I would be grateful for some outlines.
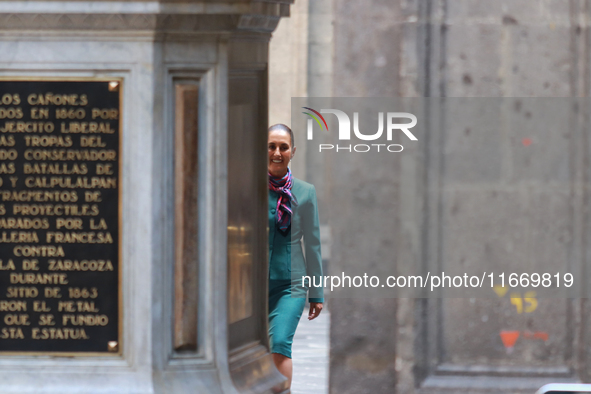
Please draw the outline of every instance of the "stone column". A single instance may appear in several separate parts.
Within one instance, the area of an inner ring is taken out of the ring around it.
[[[588,19],[589,9],[585,3],[552,1],[534,6],[524,1],[490,3],[485,1],[436,1],[425,7],[418,6],[420,44],[418,57],[424,59],[424,66],[418,70],[418,85],[422,95],[448,98],[448,104],[460,97],[490,97],[478,101],[490,111],[471,126],[443,111],[431,112],[428,138],[415,168],[405,176],[422,205],[406,200],[402,211],[420,212],[423,236],[414,240],[418,253],[412,253],[410,242],[403,253],[430,267],[439,264],[446,269],[460,262],[484,261],[491,267],[514,267],[523,272],[533,266],[575,272],[588,265],[588,164],[589,157],[588,118],[577,106],[589,106],[587,101],[576,102],[568,97],[589,95]],[[589,380],[589,306],[586,300],[536,298],[536,306],[525,310],[516,307],[521,293],[511,288],[514,299],[500,292],[491,299],[468,299],[416,300],[413,307],[399,314],[404,341],[400,393],[481,393],[495,391],[518,393],[534,392],[546,382]],[[558,119],[570,126],[563,128],[551,126]],[[411,176],[423,179],[423,187],[411,180]],[[487,226],[476,230],[472,223],[483,223]]]
[[[3,352],[0,344],[0,392],[5,393],[178,393],[199,392],[220,393],[280,391],[285,380],[274,368],[268,350],[266,326],[266,227],[259,215],[266,206],[265,148],[267,107],[266,79],[269,37],[281,17],[289,14],[290,0],[227,2],[62,1],[14,2],[0,4],[0,77],[4,80],[54,81],[119,80],[121,93],[119,130],[120,201],[119,234],[119,337],[111,352],[93,354],[49,352]]]
[[[534,5],[526,1],[437,1],[365,2],[336,1],[334,96],[415,96],[440,97],[450,104],[454,98],[497,97],[505,101],[489,99],[491,112],[478,118],[473,128],[433,105],[420,119],[427,131],[419,137],[421,149],[405,153],[386,172],[342,179],[335,172],[332,191],[358,191],[333,201],[333,209],[353,215],[351,196],[362,202],[364,182],[372,176],[383,176],[371,189],[374,201],[363,214],[367,216],[390,195],[393,240],[378,247],[403,275],[405,266],[445,267],[478,261],[500,268],[504,263],[525,271],[533,262],[576,272],[589,263],[589,148],[587,102],[568,101],[567,97],[589,96],[589,6],[583,1],[551,1]],[[589,381],[589,302],[585,299],[537,299],[536,308],[519,309],[520,293],[494,294],[488,299],[465,299],[331,300],[331,393],[476,393],[495,392],[532,393],[549,381]],[[363,240],[378,239],[385,229],[373,228],[363,231],[334,229],[332,269],[339,267],[339,260],[378,254],[356,236],[364,233]],[[569,125],[564,127],[551,126],[553,121]],[[387,194],[385,182],[395,191]],[[554,102],[546,97],[564,97]],[[367,225],[359,215],[359,226]],[[480,126],[490,126],[490,133]]]

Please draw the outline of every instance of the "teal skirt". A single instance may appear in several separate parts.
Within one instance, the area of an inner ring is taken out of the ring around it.
[[[279,280],[269,280],[269,333],[271,353],[279,353],[291,359],[291,349],[294,335],[305,306],[307,289],[301,287],[296,285],[291,286],[291,281]]]

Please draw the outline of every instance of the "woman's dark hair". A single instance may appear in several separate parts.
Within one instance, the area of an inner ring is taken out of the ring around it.
[[[292,131],[287,125],[283,124],[276,124],[269,127],[268,132],[274,131],[275,130],[279,130],[287,132],[290,136],[292,148],[295,147],[295,142],[294,135]]]

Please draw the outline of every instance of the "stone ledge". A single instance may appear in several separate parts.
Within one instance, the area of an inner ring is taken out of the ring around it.
[[[76,30],[95,30],[108,31],[147,30],[157,32],[211,32],[243,30],[266,32],[271,32],[276,28],[281,16],[257,15],[248,14],[240,15],[213,15],[209,14],[191,15],[113,14],[30,14],[0,14],[0,31],[23,30],[34,30],[38,31],[55,30],[65,31]]]

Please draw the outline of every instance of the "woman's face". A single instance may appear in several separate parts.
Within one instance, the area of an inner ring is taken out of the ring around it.
[[[295,153],[296,148],[292,147],[290,135],[287,131],[281,130],[274,130],[268,133],[268,170],[271,175],[275,177],[283,177],[287,172],[288,164]]]

